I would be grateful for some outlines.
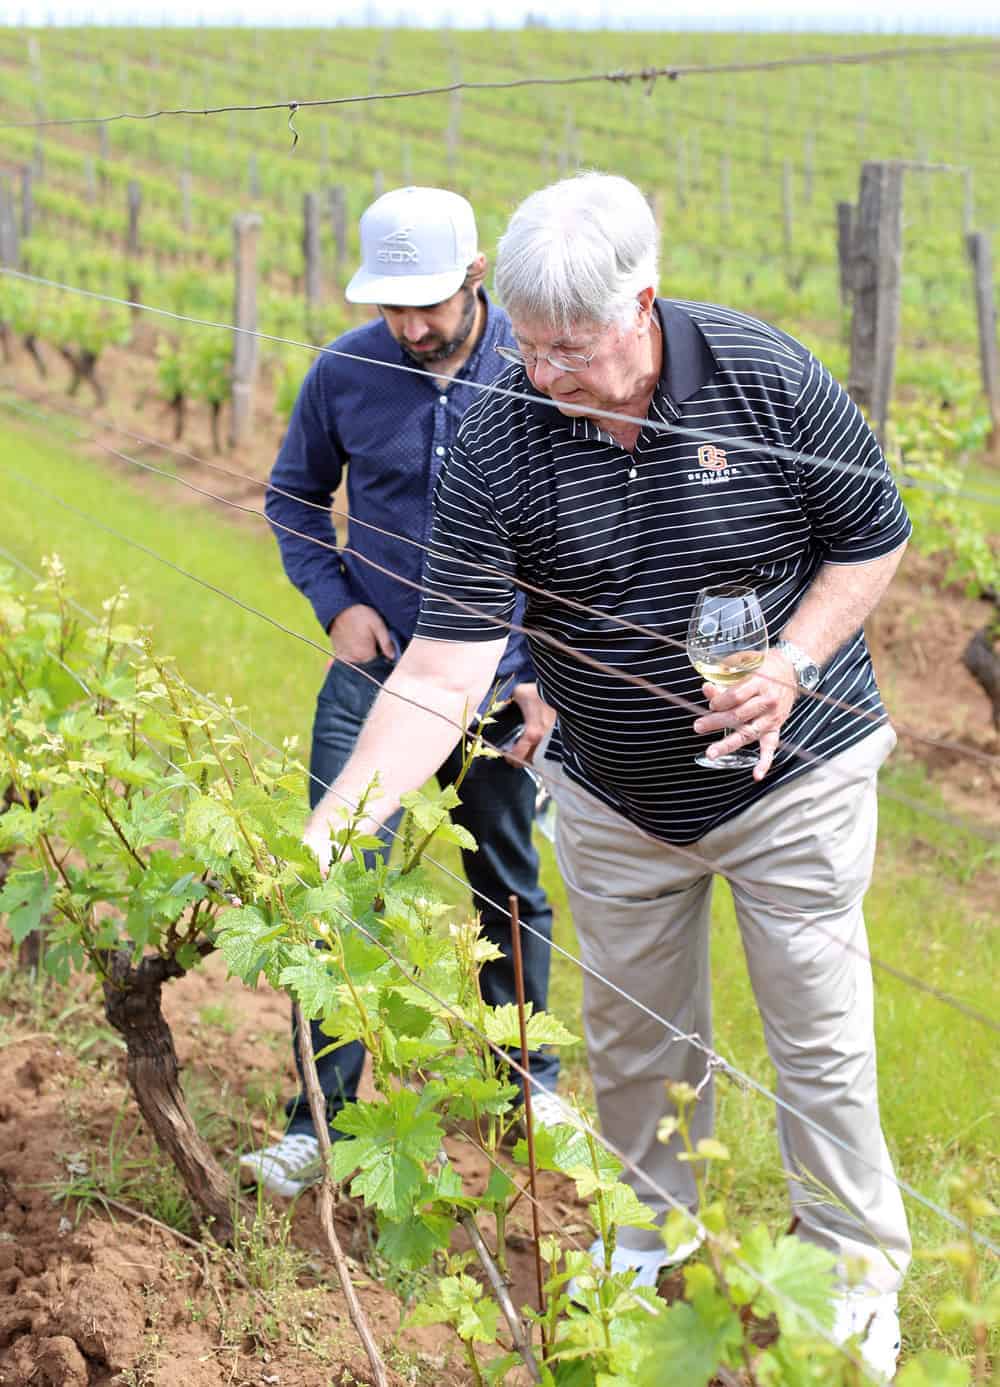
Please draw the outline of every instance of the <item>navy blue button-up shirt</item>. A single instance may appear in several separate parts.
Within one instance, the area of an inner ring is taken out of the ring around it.
[[[507,367],[493,347],[513,343],[508,317],[483,294],[488,313],[481,340],[447,390],[442,390],[431,373],[405,372],[329,354],[318,355],[303,382],[271,478],[273,486],[266,494],[265,511],[274,528],[287,577],[308,598],[324,631],[347,606],[362,603],[380,612],[401,652],[414,634],[420,607],[420,591],[433,517],[433,496],[440,468],[450,451],[463,415],[482,392],[463,387],[462,381],[490,382]],[[336,351],[395,365],[412,366],[381,318],[336,338],[330,345]],[[535,679],[524,638],[513,633],[498,670],[502,679]],[[346,470],[348,497],[347,545],[336,549],[337,537],[329,508]],[[513,620],[522,620],[520,603]]]

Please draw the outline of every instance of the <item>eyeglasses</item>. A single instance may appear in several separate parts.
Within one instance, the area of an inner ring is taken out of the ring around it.
[[[497,345],[494,350],[505,360],[523,366],[527,369],[534,370],[540,360],[544,360],[556,370],[571,373],[580,372],[589,367],[597,352],[552,354],[548,353],[524,353],[512,347]]]

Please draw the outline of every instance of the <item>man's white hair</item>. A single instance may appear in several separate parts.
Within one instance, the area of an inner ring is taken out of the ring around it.
[[[636,296],[644,287],[656,287],[659,234],[651,209],[641,190],[624,177],[590,171],[557,182],[527,197],[514,212],[498,244],[495,282],[498,296],[511,317],[536,322],[562,333],[581,323],[627,322],[634,312]]]

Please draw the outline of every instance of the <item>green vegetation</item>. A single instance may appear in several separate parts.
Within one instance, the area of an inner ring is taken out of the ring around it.
[[[356,221],[377,186],[442,182],[469,195],[477,209],[482,245],[490,252],[511,208],[527,189],[582,166],[625,172],[648,190],[662,224],[663,290],[681,297],[722,301],[779,321],[837,367],[842,318],[836,263],[835,202],[855,199],[861,160],[890,157],[947,167],[908,173],[899,387],[939,398],[976,379],[974,310],[962,239],[966,223],[989,230],[1000,219],[1000,191],[992,149],[992,43],[935,58],[936,42],[923,40],[928,58],[642,81],[495,90],[299,110],[294,149],[283,110],[4,132],[7,158],[36,168],[34,225],[21,250],[25,270],[121,297],[132,287],[150,304],[213,321],[228,322],[232,309],[232,216],[248,209],[260,212],[260,327],[273,335],[309,341],[310,325],[303,296],[302,204],[307,191],[322,196],[321,245],[327,288],[321,317],[327,338],[357,318],[338,293],[357,255]],[[334,97],[411,88],[417,71],[422,85],[561,77],[672,64],[737,63],[811,52],[847,55],[874,45],[862,36],[758,35],[379,32],[336,29],[306,35],[288,31],[0,30],[6,119],[67,118],[172,107]],[[46,330],[61,295],[32,287],[26,307],[21,287],[0,279],[0,318]],[[301,350],[264,343],[263,366],[285,396],[309,364]],[[127,185],[134,180],[142,194],[138,255],[127,256]],[[338,260],[327,192],[335,184],[344,188],[347,241]],[[155,329],[185,345],[200,336],[159,318]],[[84,310],[105,334],[108,309],[90,301]],[[876,47],[912,46],[913,39],[883,38]]]
[[[107,592],[109,580],[128,586],[135,620],[151,627],[157,640],[179,651],[189,678],[202,689],[244,704],[253,728],[274,741],[291,734],[307,737],[315,694],[322,680],[324,655],[122,541],[122,534],[319,644],[323,638],[310,609],[283,576],[275,543],[263,520],[246,529],[220,524],[218,515],[200,506],[178,504],[175,494],[154,504],[134,487],[134,473],[111,468],[75,451],[75,433],[59,447],[51,435],[23,426],[14,414],[0,441],[0,463],[9,523],[0,543],[37,571],[40,554],[58,551],[74,574],[74,596],[92,611]],[[110,534],[58,502],[79,510],[119,533]]]
[[[166,1045],[156,1058],[145,1037],[163,1026],[158,984],[188,971],[217,948],[237,977],[289,991],[304,1016],[321,1019],[332,1042],[361,1039],[373,1057],[376,1100],[352,1103],[338,1116],[330,1172],[376,1216],[379,1256],[399,1273],[438,1270],[433,1289],[409,1315],[411,1324],[448,1323],[461,1341],[475,1382],[486,1382],[477,1346],[496,1340],[500,1312],[467,1269],[475,1254],[454,1252],[452,1235],[469,1214],[494,1224],[497,1267],[504,1272],[506,1221],[521,1192],[498,1158],[516,1119],[515,1090],[496,1055],[518,1044],[517,1008],[485,1006],[478,988],[478,970],[496,951],[473,921],[441,928],[448,913],[423,854],[433,840],[470,846],[450,816],[455,790],[409,795],[410,825],[398,865],[362,865],[364,803],[344,814],[326,879],[300,838],[303,774],[286,756],[255,758],[232,713],[209,707],[131,625],[121,592],[105,600],[95,626],[76,617],[60,562],[48,559],[45,580],[30,598],[8,582],[0,594],[0,625],[5,653],[0,694],[4,811],[0,816],[0,852],[15,854],[0,898],[15,945],[39,929],[45,968],[64,982],[83,967],[103,981],[107,1020],[126,1040],[131,1088],[148,1125],[172,1157],[191,1201],[223,1242],[233,1244],[244,1278],[273,1302],[298,1284],[286,1225],[278,1238],[249,1229],[177,1094],[176,1059]],[[731,1160],[723,1141],[690,1141],[687,1120],[697,1093],[677,1084],[662,1139],[679,1130],[699,1181],[706,1251],[684,1274],[686,1297],[665,1311],[626,1274],[595,1274],[586,1255],[544,1240],[547,1307],[522,1312],[542,1325],[546,1352],[540,1379],[546,1387],[594,1386],[607,1379],[653,1386],[667,1362],[693,1387],[722,1366],[778,1386],[856,1383],[856,1369],[822,1337],[831,1320],[832,1257],[791,1236],[768,1231],[759,1206],[742,1215],[732,1182],[715,1174]],[[987,1381],[987,1333],[1000,1313],[995,1283],[982,1275],[973,1231],[995,1212],[974,1177],[948,1173],[943,1193],[965,1223],[964,1235],[930,1261],[943,1272],[938,1327],[973,1355],[976,1383]],[[572,1178],[610,1253],[617,1224],[647,1224],[649,1215],[620,1177],[621,1165],[573,1121],[535,1133],[537,1166]],[[183,1226],[190,1206],[173,1180],[152,1175],[116,1122],[98,1171],[74,1155],[57,1193],[83,1207],[138,1194],[169,1227]],[[496,1170],[481,1195],[468,1192],[442,1143],[454,1121],[470,1123]],[[528,1016],[528,1045],[567,1043],[573,1037],[552,1013]],[[911,1360],[902,1382],[936,1381],[936,1360]],[[671,1246],[691,1235],[690,1216],[679,1210],[664,1230]],[[518,1358],[512,1353],[489,1364],[489,1381],[501,1383]],[[762,1347],[755,1330],[772,1315],[780,1334]],[[955,1387],[972,1377],[950,1359]],[[962,1131],[961,1158],[977,1145]],[[472,742],[465,762],[487,750]],[[522,1139],[513,1160],[528,1156]]]

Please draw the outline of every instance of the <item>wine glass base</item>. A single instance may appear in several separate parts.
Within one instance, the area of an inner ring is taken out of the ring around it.
[[[711,769],[734,770],[751,770],[756,767],[759,757],[754,754],[736,752],[710,758],[706,755],[700,755],[694,758],[694,763],[699,766]]]

